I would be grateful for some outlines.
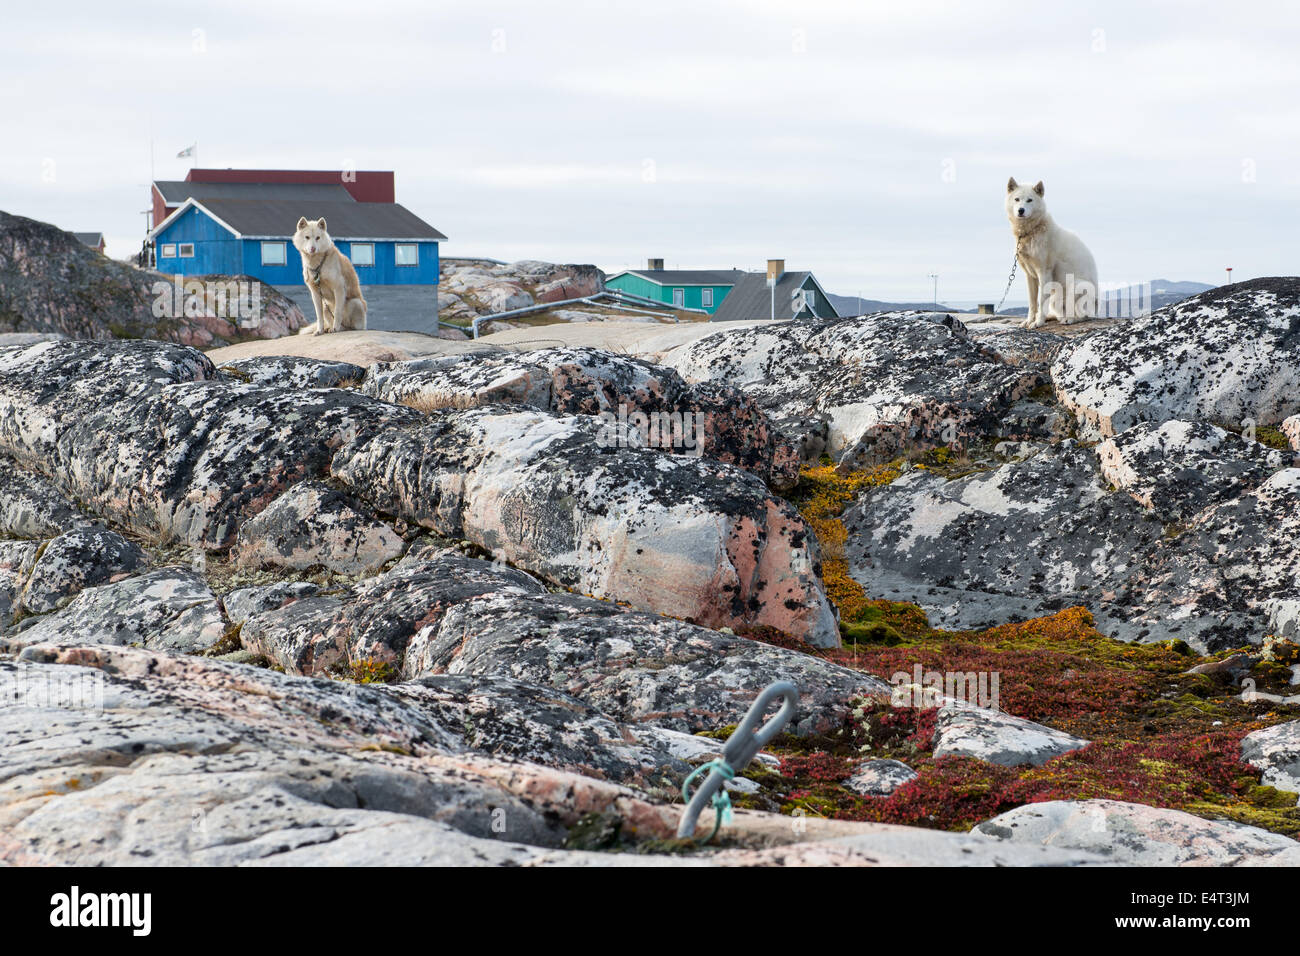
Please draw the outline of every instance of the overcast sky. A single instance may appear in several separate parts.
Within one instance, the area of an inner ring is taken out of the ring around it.
[[[11,3],[0,39],[0,208],[76,230],[103,230],[116,257],[138,249],[151,178],[182,179],[190,165],[175,154],[196,141],[201,166],[395,169],[398,201],[450,236],[443,254],[592,262],[610,271],[662,256],[672,268],[760,267],[768,256],[814,271],[829,291],[891,300],[928,299],[936,271],[941,299],[997,301],[1014,251],[1002,206],[1007,177],[1045,181],[1050,212],[1093,248],[1103,285],[1161,277],[1207,281],[1297,273],[1300,223],[1300,10],[1286,3],[763,2],[338,2],[106,3]]]

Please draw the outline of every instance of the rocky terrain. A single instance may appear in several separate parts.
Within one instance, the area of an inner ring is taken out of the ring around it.
[[[1046,331],[972,331],[952,315],[916,312],[725,330],[669,349],[658,364],[599,348],[481,349],[399,362],[248,355],[221,365],[183,343],[39,340],[0,347],[0,861],[49,864],[946,865],[1295,865],[1300,863],[1300,389],[1300,280],[1272,278],[1216,290],[1145,318],[1065,339]],[[765,684],[791,680],[801,692],[795,721],[728,785],[737,813],[712,842],[675,839],[684,776],[714,755]]]
[[[77,339],[154,339],[208,348],[256,338],[273,338],[293,333],[307,324],[300,308],[273,288],[248,276],[211,276],[193,277],[204,285],[176,293],[172,276],[117,262],[83,245],[72,234],[45,223],[0,212],[0,337],[16,333],[33,333]]]
[[[464,324],[479,316],[506,312],[535,305],[589,296],[604,289],[604,273],[593,265],[563,265],[533,260],[510,263],[498,263],[486,260],[445,258],[441,262],[438,306],[440,317],[447,321]]]

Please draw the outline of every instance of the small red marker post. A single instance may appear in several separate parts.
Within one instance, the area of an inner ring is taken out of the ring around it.
[[[1227,276],[1227,280],[1228,284],[1231,284],[1231,274],[1233,270],[1233,267],[1226,267]]]

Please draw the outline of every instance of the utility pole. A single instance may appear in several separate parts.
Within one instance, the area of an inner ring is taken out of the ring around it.
[[[937,291],[937,287],[939,275],[937,273],[933,273],[928,276],[933,280],[934,292],[934,311],[939,311]]]

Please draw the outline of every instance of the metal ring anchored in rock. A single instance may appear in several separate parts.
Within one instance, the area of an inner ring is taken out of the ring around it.
[[[729,821],[731,806],[724,784],[746,767],[758,752],[778,734],[794,716],[798,705],[798,688],[789,681],[778,681],[767,686],[758,696],[723,748],[721,757],[696,769],[683,783],[683,797],[688,802],[676,832],[679,839],[693,838],[699,815],[710,802],[715,808],[715,824],[705,843],[714,837],[723,823]],[[756,728],[770,704],[778,698],[784,699],[780,710],[760,728]],[[691,781],[706,771],[708,775],[693,796],[688,792]]]

